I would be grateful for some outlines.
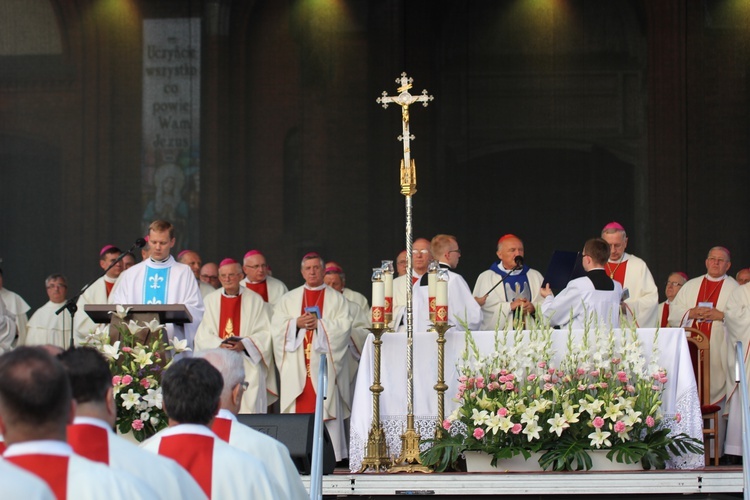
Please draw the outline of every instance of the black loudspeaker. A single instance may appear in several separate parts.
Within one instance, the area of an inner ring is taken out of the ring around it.
[[[236,416],[239,422],[282,442],[289,450],[292,459],[300,474],[311,475],[314,429],[314,414],[240,414]],[[330,437],[324,425],[323,454],[323,475],[332,474],[335,467],[335,455]]]

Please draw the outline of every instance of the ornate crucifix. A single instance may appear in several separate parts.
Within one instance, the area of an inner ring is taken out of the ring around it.
[[[386,109],[391,102],[400,105],[402,110],[402,133],[398,138],[403,144],[404,157],[401,161],[400,177],[401,193],[405,196],[406,204],[406,228],[407,276],[412,276],[413,271],[412,250],[412,197],[416,192],[416,172],[415,161],[411,159],[410,142],[415,137],[410,133],[409,124],[409,106],[420,101],[425,107],[435,98],[423,90],[421,95],[413,96],[408,92],[412,87],[413,78],[408,78],[405,72],[395,82],[399,84],[397,96],[390,96],[384,91],[376,101]],[[414,427],[413,394],[413,309],[412,286],[406,286],[407,352],[407,429],[401,437],[402,443],[402,448],[400,456],[395,461],[389,472],[430,472],[432,470],[420,464],[419,447],[420,436],[416,431]]]

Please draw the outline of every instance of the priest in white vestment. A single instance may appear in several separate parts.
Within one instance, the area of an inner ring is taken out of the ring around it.
[[[140,304],[184,304],[192,317],[192,322],[181,326],[167,323],[166,328],[169,339],[187,340],[189,349],[193,349],[195,333],[202,319],[204,308],[203,300],[193,272],[187,265],[176,262],[169,252],[175,244],[174,229],[168,221],[155,221],[150,225],[149,236],[150,256],[121,274],[108,299],[109,304],[127,305]]]
[[[97,280],[79,296],[77,303],[77,311],[75,317],[75,344],[79,345],[96,329],[96,325],[84,310],[84,306],[90,304],[107,304],[109,295],[115,283],[124,269],[124,265],[121,259],[101,277]],[[112,245],[107,245],[101,249],[99,257],[99,264],[102,270],[106,270],[122,253],[120,249]]]
[[[605,265],[605,269],[610,278],[620,283],[626,292],[627,297],[624,301],[629,318],[634,319],[639,327],[646,328],[653,328],[657,326],[659,321],[657,314],[659,299],[658,289],[651,273],[643,260],[625,252],[628,243],[628,239],[624,227],[616,222],[611,222],[603,228],[601,236],[610,246],[610,256],[608,261]]]
[[[67,292],[67,280],[63,275],[55,273],[47,277],[45,283],[49,301],[35,312],[30,319],[27,325],[26,345],[54,345],[64,349],[70,345],[70,337],[72,325],[69,312],[65,310],[58,315],[54,313],[65,305]]]
[[[219,265],[219,278],[223,286],[205,298],[205,314],[196,334],[195,345],[195,353],[217,348],[229,349],[238,353],[243,359],[247,385],[242,398],[241,413],[266,413],[268,406],[277,400],[278,390],[276,380],[270,329],[270,308],[258,294],[240,286],[243,275],[240,264],[232,259],[224,259]]]
[[[213,432],[224,441],[264,462],[269,472],[281,486],[284,493],[284,498],[295,499],[309,498],[307,492],[302,482],[298,471],[291,458],[288,448],[278,440],[239,422],[236,415],[240,412],[242,393],[245,389],[244,364],[239,355],[227,349],[213,349],[195,354],[210,362],[221,374],[224,382],[220,403],[220,409],[212,425]]]
[[[686,273],[678,271],[670,274],[665,289],[666,300],[659,304],[657,317],[660,318],[660,324],[659,326],[663,328],[672,326],[675,327],[679,327],[679,325],[669,325],[669,319],[670,307],[677,294],[687,281],[689,279]]]
[[[604,270],[610,250],[608,243],[599,237],[587,241],[583,249],[582,264],[587,276],[574,279],[555,297],[548,284],[540,292],[544,299],[540,309],[541,313],[546,316],[552,326],[559,327],[568,327],[572,323],[572,329],[582,329],[586,326],[599,327],[606,331],[619,326],[619,316],[622,287],[618,282],[610,278]]]
[[[76,454],[93,461],[105,464],[116,471],[123,470],[150,486],[162,500],[205,498],[204,493],[190,475],[174,461],[148,452],[117,435],[112,430],[116,423],[117,409],[113,393],[112,376],[106,359],[96,349],[84,347],[65,351],[60,357],[69,379],[76,405],[74,422],[67,427],[67,441]]]
[[[104,465],[76,455],[66,441],[66,425],[72,421],[74,404],[71,397],[71,387],[61,363],[42,349],[25,347],[21,347],[2,356],[0,362],[0,429],[8,446],[3,455],[4,459],[42,479],[58,499],[66,498],[79,500],[100,499],[116,500],[149,499],[157,498],[157,492],[124,471],[115,471]]]
[[[728,350],[727,357],[729,372],[734,370],[736,359],[736,342],[742,342],[744,364],[746,375],[746,380],[750,381],[750,285],[741,285],[736,287],[727,300],[725,308],[724,324]],[[725,412],[728,416],[726,437],[724,450],[726,454],[738,456],[742,456],[743,449],[742,442],[742,420],[740,386],[735,380],[735,376],[731,376],[727,383],[728,394]],[[749,398],[750,394],[746,394],[744,398]]]
[[[393,318],[391,326],[395,331],[406,331],[407,319],[406,309],[407,301],[407,287],[412,286],[412,311],[414,332],[425,331],[429,326],[429,319],[416,314],[417,303],[423,302],[419,307],[424,310],[429,307],[426,290],[423,297],[417,293],[422,285],[426,286],[428,268],[432,258],[430,249],[431,241],[424,238],[417,238],[412,244],[412,276],[401,275],[393,280]],[[424,275],[424,283],[420,282]],[[429,315],[429,309],[425,314]]]
[[[516,236],[512,234],[505,234],[498,241],[496,254],[499,260],[491,265],[489,270],[483,271],[478,277],[473,290],[473,294],[482,309],[482,322],[480,329],[486,331],[503,330],[508,320],[517,314],[517,309],[521,308],[522,315],[533,314],[540,305],[543,299],[539,293],[544,279],[541,273],[523,264],[524,250],[523,242]],[[516,261],[516,257],[521,257],[520,265]]]
[[[305,284],[285,294],[273,308],[272,331],[275,361],[280,375],[280,404],[282,413],[314,413],[317,390],[320,355],[325,354],[327,358],[328,385],[324,407],[325,424],[332,441],[337,462],[348,457],[348,446],[344,431],[344,421],[350,414],[349,344],[352,320],[349,314],[349,303],[342,294],[324,284],[324,261],[319,255],[311,253],[304,256],[301,265],[301,271]]]
[[[177,261],[190,267],[193,272],[199,287],[201,295],[204,298],[216,289],[208,283],[201,280],[200,273],[203,266],[202,260],[199,254],[192,250],[182,250],[177,257]]]
[[[280,280],[268,274],[268,266],[264,255],[259,250],[250,250],[244,255],[242,268],[246,277],[242,280],[241,285],[253,291],[261,296],[263,300],[272,306],[276,304],[281,297],[288,292],[287,286]]]
[[[18,337],[17,345],[24,345],[26,336],[28,318],[27,314],[30,309],[30,307],[22,297],[4,287],[3,272],[0,267],[0,298],[4,303],[8,312],[15,318],[16,326],[16,333]]]
[[[739,285],[727,272],[731,266],[730,251],[723,247],[713,247],[709,252],[705,263],[707,271],[705,275],[687,281],[675,297],[670,309],[669,324],[679,327],[692,327],[700,330],[709,337],[711,378],[710,403],[725,408],[725,396],[731,389],[730,381],[734,375],[734,366],[729,366],[728,357],[728,348],[724,328],[725,311],[728,299]],[[720,456],[723,455],[726,422],[725,418],[719,418]]]
[[[171,365],[162,377],[163,407],[169,418],[169,426],[142,443],[141,448],[174,460],[190,473],[209,499],[269,499],[284,498],[282,487],[268,472],[263,462],[221,440],[209,427],[218,412],[224,382],[220,374],[206,359],[194,358],[183,358]]]

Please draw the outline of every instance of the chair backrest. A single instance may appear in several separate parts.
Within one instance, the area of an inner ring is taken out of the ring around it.
[[[694,345],[697,350],[697,368],[696,379],[701,405],[709,405],[710,403],[710,339],[701,331],[695,328],[685,327],[688,342]]]

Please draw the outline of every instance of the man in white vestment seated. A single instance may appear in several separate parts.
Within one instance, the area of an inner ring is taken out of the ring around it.
[[[734,368],[736,359],[736,343],[742,341],[744,366],[746,373],[746,380],[750,380],[750,286],[745,284],[737,287],[728,298],[725,311],[725,334],[727,339],[728,353],[727,361],[731,372]],[[728,393],[726,406],[728,417],[725,444],[725,454],[740,457],[743,451],[742,440],[742,409],[740,390],[740,386],[732,376],[727,382]],[[750,394],[745,394],[746,399]]]
[[[496,329],[503,330],[508,320],[513,318],[516,313],[524,316],[535,313],[543,299],[539,291],[543,282],[543,275],[523,263],[524,251],[523,242],[516,236],[512,234],[507,234],[498,239],[496,254],[499,260],[491,265],[489,270],[483,271],[478,277],[473,290],[473,294],[482,309],[482,319],[481,330],[492,331]],[[517,257],[521,258],[520,262],[515,262]]]
[[[750,282],[750,268],[743,268],[738,271],[736,275],[736,280],[739,285],[743,285],[749,282]]]
[[[27,314],[30,308],[26,301],[17,294],[4,287],[3,270],[0,267],[0,298],[4,303],[6,307],[7,313],[11,314],[15,318],[16,328],[16,334],[18,338],[17,345],[24,345],[26,336],[28,318]]]
[[[412,276],[410,277],[405,274],[399,276],[393,280],[393,319],[392,328],[397,331],[406,331],[407,320],[406,316],[407,294],[407,285],[412,287],[414,327],[414,331],[425,331],[429,325],[428,320],[418,320],[415,310],[417,306],[418,299],[414,291],[422,286],[427,287],[427,278],[426,276],[432,257],[430,249],[431,241],[424,238],[418,238],[413,242],[412,249]],[[420,282],[424,275],[424,283]],[[424,307],[429,307],[429,304],[425,304]]]
[[[203,265],[202,260],[199,254],[192,250],[182,250],[177,257],[178,262],[188,265],[193,272],[198,283],[202,297],[205,298],[208,294],[213,292],[215,288],[209,284],[200,279],[200,272]]]
[[[226,349],[213,349],[197,353],[195,357],[204,358],[209,362],[221,373],[224,383],[220,403],[220,409],[212,425],[213,432],[225,442],[251,455],[265,464],[270,475],[274,476],[284,492],[284,498],[293,499],[309,498],[296,467],[286,446],[278,440],[239,422],[236,416],[240,411],[243,390],[246,390],[244,363],[238,354]]]
[[[280,280],[271,276],[265,256],[259,250],[249,250],[243,258],[243,264],[242,268],[246,277],[242,280],[241,285],[253,291],[261,296],[263,300],[272,306],[276,304],[281,297],[288,292],[287,286]]]
[[[478,330],[482,322],[482,314],[481,307],[473,296],[470,288],[462,276],[454,271],[458,265],[461,255],[461,251],[455,236],[444,234],[437,234],[431,241],[430,249],[434,260],[438,262],[439,268],[447,270],[448,274],[448,305],[449,323],[454,325],[453,329],[464,330],[459,322],[465,322],[470,330]],[[429,309],[427,312],[429,317]]]
[[[657,314],[659,299],[658,291],[652,275],[645,262],[641,259],[625,252],[628,242],[628,238],[624,227],[616,222],[611,222],[602,229],[601,237],[610,245],[610,256],[605,266],[606,271],[610,278],[621,284],[627,298],[623,301],[628,315],[628,319],[635,319],[637,326],[644,328],[653,328],[657,326],[659,320]]]
[[[192,316],[192,322],[184,325],[167,324],[166,328],[169,340],[177,339],[186,340],[189,348],[193,350],[194,336],[203,316],[204,306],[198,283],[192,270],[187,265],[176,262],[170,253],[175,243],[174,228],[168,221],[157,220],[151,223],[149,233],[150,256],[140,263],[123,272],[114,287],[107,301],[111,304],[127,305],[138,304],[184,304]]]
[[[333,444],[336,462],[348,457],[348,446],[344,431],[344,420],[349,417],[351,407],[350,396],[349,345],[352,320],[349,314],[349,303],[342,294],[324,284],[324,261],[317,253],[309,253],[304,256],[301,263],[301,274],[306,283],[282,296],[273,309],[272,326],[274,357],[280,376],[280,407],[282,413],[314,413],[318,388],[318,375],[321,355],[325,354],[327,358],[328,385],[324,407],[324,420]]]
[[[396,276],[401,276],[407,273],[407,265],[406,250],[402,250],[397,256],[395,262],[395,266]]]
[[[606,241],[599,237],[587,241],[583,249],[582,264],[587,275],[573,280],[555,297],[548,283],[540,292],[544,299],[540,312],[549,319],[551,325],[557,327],[567,327],[572,322],[572,329],[583,329],[586,324],[608,330],[619,326],[619,316],[622,286],[605,272],[604,267],[610,253],[610,248]]]
[[[205,498],[203,491],[188,473],[174,461],[148,452],[115,434],[113,430],[117,416],[117,409],[113,392],[112,377],[107,361],[96,349],[85,347],[67,350],[59,356],[68,376],[76,404],[74,422],[67,427],[67,441],[76,454],[93,461],[102,463],[117,471],[125,471],[151,487],[162,500]]]
[[[665,289],[666,301],[659,304],[658,315],[660,319],[660,327],[664,328],[670,326],[669,322],[670,306],[677,294],[688,279],[687,273],[677,271],[670,274],[667,281]],[[679,325],[673,325],[671,326],[679,327]]]
[[[218,267],[216,263],[212,262],[208,262],[201,267],[200,274],[200,280],[216,289],[220,288],[221,284],[218,277]]]
[[[711,385],[710,391],[711,395],[710,404],[719,406],[724,411],[725,395],[731,390],[734,373],[734,366],[729,366],[729,354],[724,328],[725,311],[728,299],[739,285],[727,272],[731,266],[731,258],[729,250],[718,245],[709,251],[705,264],[707,270],[706,274],[687,281],[676,296],[670,308],[669,324],[678,327],[690,327],[697,328],[709,337],[710,355]],[[719,417],[719,429],[720,457],[723,453],[726,427],[726,419]],[[691,344],[690,348],[694,369],[697,367],[696,363],[697,355]]]
[[[67,498],[81,500],[106,498],[110,500],[154,499],[158,497],[154,490],[123,471],[116,471],[104,465],[76,455],[66,441],[66,426],[72,422],[75,404],[72,400],[70,383],[60,362],[40,348],[22,346],[0,357],[0,430],[7,445],[3,458],[12,464],[26,470],[44,481],[58,500]]]
[[[169,418],[169,427],[159,432],[141,444],[143,449],[172,459],[186,469],[210,499],[269,499],[284,498],[281,487],[268,472],[263,462],[223,441],[210,428],[220,408],[220,399],[224,383],[221,375],[207,360],[198,358],[184,358],[175,362],[164,372],[162,380],[163,398],[163,407]]]
[[[79,296],[77,303],[77,311],[75,317],[75,344],[78,345],[87,338],[87,336],[95,330],[96,325],[84,310],[84,306],[88,304],[107,304],[108,298],[115,283],[124,269],[123,261],[121,260],[110,269]],[[106,245],[99,251],[99,265],[102,270],[106,270],[123,253],[120,249],[112,245]]]
[[[276,380],[270,329],[270,308],[258,294],[240,286],[243,275],[240,264],[232,259],[225,259],[220,262],[219,278],[224,287],[205,297],[205,312],[195,338],[195,353],[216,348],[228,349],[238,353],[243,361],[247,385],[243,392],[241,413],[266,413],[268,406],[277,400],[278,390]]]
[[[67,293],[67,281],[64,275],[55,272],[44,280],[49,301],[35,312],[30,319],[27,326],[26,345],[38,345],[51,344],[65,349],[70,343],[71,324],[69,311],[65,310],[58,315],[54,314],[59,308],[65,305]]]

